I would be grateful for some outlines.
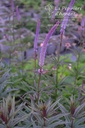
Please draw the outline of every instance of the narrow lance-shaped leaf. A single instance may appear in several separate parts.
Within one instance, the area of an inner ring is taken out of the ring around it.
[[[34,43],[34,51],[37,52],[38,46],[37,44],[38,40],[39,33],[40,29],[40,20],[39,18],[37,22],[36,33]]]
[[[72,8],[75,2],[75,0],[71,0],[71,1],[67,9],[63,20],[61,26],[61,31],[60,29],[61,34],[63,34],[66,28],[69,18],[70,14],[71,14]]]
[[[50,38],[58,26],[59,24],[59,22],[57,22],[50,30],[47,35],[43,43],[43,45],[41,49],[39,62],[39,66],[42,68],[44,65],[44,61],[47,47],[48,42],[50,39]]]

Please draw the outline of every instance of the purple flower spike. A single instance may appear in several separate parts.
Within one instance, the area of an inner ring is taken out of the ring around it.
[[[57,12],[60,0],[54,0],[55,8],[52,15],[51,20],[54,19]]]
[[[12,13],[14,13],[14,7],[15,9],[14,4],[14,0],[11,0],[11,5]]]
[[[20,21],[21,17],[19,12],[18,5],[16,8],[16,12],[17,20]]]
[[[43,43],[43,45],[41,49],[40,55],[39,64],[39,65],[41,69],[44,65],[44,61],[47,47],[48,42],[50,39],[50,38],[58,26],[59,24],[59,22],[57,22],[50,30],[47,35]]]
[[[60,33],[63,34],[66,28],[69,18],[70,14],[72,10],[72,8],[75,2],[75,0],[71,0],[71,1],[66,11],[63,21],[62,21]]]
[[[37,52],[38,46],[37,45],[38,39],[40,28],[40,21],[39,18],[37,22],[36,33],[34,43],[34,51]]]
[[[75,0],[71,0],[70,4],[69,5],[69,9],[73,10],[72,9],[73,5],[74,7]]]
[[[81,24],[82,29],[85,29],[85,15],[82,19]]]

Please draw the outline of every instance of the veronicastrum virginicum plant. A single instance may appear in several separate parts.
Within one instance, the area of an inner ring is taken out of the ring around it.
[[[58,74],[59,70],[59,67],[60,63],[59,65],[60,61],[60,52],[62,45],[63,35],[64,33],[69,19],[71,11],[72,11],[72,8],[75,2],[75,0],[71,0],[71,1],[67,9],[63,20],[61,24],[60,35],[61,43],[60,41],[59,47],[57,52],[57,56],[56,61],[57,59],[56,70],[56,92],[55,92],[57,95],[57,90],[59,82]]]
[[[45,59],[46,51],[48,43],[48,41],[49,41],[51,36],[59,25],[59,22],[57,22],[50,30],[46,36],[45,41],[44,39],[43,45],[41,49],[40,55],[39,64],[40,69],[38,70],[39,74],[38,87],[38,99],[39,101],[40,96],[39,92],[40,94],[40,84],[41,76],[43,72],[43,68]]]
[[[59,23],[56,23],[51,29],[47,35],[43,43],[43,47],[41,49],[40,57],[39,61],[39,65],[40,69],[38,71],[39,75],[38,88],[37,95],[38,103],[37,105],[35,100],[34,102],[30,108],[31,108],[32,112],[32,116],[31,121],[33,122],[33,126],[34,128],[38,127],[38,128],[42,126],[42,127],[53,128],[57,127],[59,125],[64,124],[64,127],[66,123],[67,121],[68,123],[69,124],[65,126],[67,127],[68,127],[70,123],[72,128],[73,128],[74,119],[70,121],[72,121],[72,122],[71,124],[70,122],[66,120],[66,122],[62,120],[67,112],[66,111],[62,114],[58,113],[56,115],[56,111],[57,109],[56,107],[57,103],[56,105],[57,100],[55,103],[40,103],[39,98],[40,100],[40,93],[43,93],[41,92],[40,92],[41,76],[44,72],[44,68],[43,70],[45,58],[47,46],[49,40],[51,36],[57,27],[58,27]],[[34,48],[35,52],[37,52],[37,42],[39,33],[40,21],[38,21],[37,26],[35,39],[34,44]],[[58,73],[59,63],[59,58],[60,50],[59,48],[58,55],[57,67],[56,72],[56,87],[55,92],[57,95],[57,87],[59,83],[58,76],[57,77]],[[20,20],[18,9],[17,7],[16,9],[18,21]],[[62,28],[66,28],[66,27],[68,20],[67,20],[65,24],[61,25],[64,27]],[[79,66],[78,68],[78,62],[77,64],[77,73],[78,73],[76,78],[78,78],[79,73],[78,70]],[[73,6],[74,2],[75,1],[72,1],[69,7],[71,8]],[[75,109],[73,108],[74,106],[74,104],[72,101],[71,105],[71,109]],[[14,127],[14,123],[12,126],[10,124],[11,128]],[[13,6],[12,9],[14,12],[14,5],[11,6]],[[5,123],[7,126],[9,124],[6,124],[7,123],[9,123],[5,121]],[[79,124],[77,125],[76,123],[76,127],[79,126],[79,128],[80,128]],[[62,39],[61,41],[60,47],[61,49]],[[75,114],[72,112],[75,110],[71,111],[71,114]],[[73,118],[74,115],[70,116]],[[82,106],[79,107],[79,108],[80,109]],[[81,122],[79,118],[80,124]],[[70,12],[69,10],[67,13]],[[36,55],[35,53],[35,58],[36,56]],[[74,83],[77,84],[77,82]],[[78,60],[79,62],[79,57]],[[59,105],[61,106],[60,103]],[[82,114],[81,115],[83,118]],[[15,124],[16,126],[16,121]],[[66,118],[67,119],[67,115]],[[64,25],[66,26],[63,26]],[[35,67],[36,69],[36,66]],[[26,121],[27,123],[27,120]]]
[[[67,26],[70,15],[70,14],[72,10],[72,8],[75,2],[75,0],[71,0],[71,1],[67,9],[63,20],[61,24],[60,35],[61,43],[60,41],[59,47],[57,51],[56,64],[56,85],[55,94],[57,97],[57,90],[59,82],[59,76],[58,75],[60,63],[60,54],[61,48],[63,44],[62,45],[63,36],[65,32],[66,26]]]
[[[70,14],[72,10],[72,8],[75,2],[75,0],[71,0],[71,1],[68,8],[67,8],[63,21],[61,25],[61,31],[60,29],[61,35],[61,41],[58,51],[57,57],[56,72],[56,84],[55,88],[56,86],[55,93],[57,97],[57,92],[58,84],[61,84],[59,83],[58,72],[59,67],[60,63],[59,65],[60,61],[60,52],[62,45],[62,41],[63,35],[67,25],[70,15]],[[38,98],[39,100],[39,96],[40,94],[39,95],[40,91],[40,84],[41,74],[44,72],[43,69],[45,57],[46,52],[47,44],[51,35],[52,35],[51,31],[49,31],[48,35],[46,37],[44,43],[43,41],[43,45],[41,49],[39,63],[40,69],[38,70],[39,74],[38,87]],[[77,63],[79,60],[79,58],[76,60],[78,60]],[[78,63],[77,64],[77,69],[78,67]]]

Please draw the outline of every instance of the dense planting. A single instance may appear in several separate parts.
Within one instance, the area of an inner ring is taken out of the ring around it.
[[[85,5],[84,1],[69,0],[65,1],[55,0],[54,1],[42,0],[43,1],[38,0],[34,1],[30,0],[23,0],[19,1],[11,0],[7,2],[5,1],[0,2],[1,10],[0,17],[1,15],[0,44],[0,128],[85,128],[85,15]]]

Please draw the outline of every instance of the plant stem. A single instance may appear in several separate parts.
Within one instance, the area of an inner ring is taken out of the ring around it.
[[[75,81],[75,85],[77,85],[77,81],[79,72],[78,69],[79,71],[79,64],[80,58],[80,54],[78,54],[78,58],[76,64],[76,72]]]
[[[56,95],[57,93],[58,88],[58,84],[59,80],[58,82],[58,76],[59,66],[60,54],[61,49],[62,45],[63,34],[61,34],[61,40],[58,51],[57,56],[57,61],[56,74]]]
[[[44,126],[46,126],[46,119],[44,117]]]
[[[12,25],[13,29],[13,40],[12,44],[15,40],[14,31],[14,12],[12,13],[13,15],[13,20],[12,24],[13,26]]]
[[[71,128],[74,128],[74,117],[72,117],[72,119]]]
[[[42,68],[40,68],[39,78],[38,83],[38,102],[40,98],[40,84],[42,71]]]
[[[37,54],[35,50],[34,55],[34,68],[36,71],[36,64]]]

